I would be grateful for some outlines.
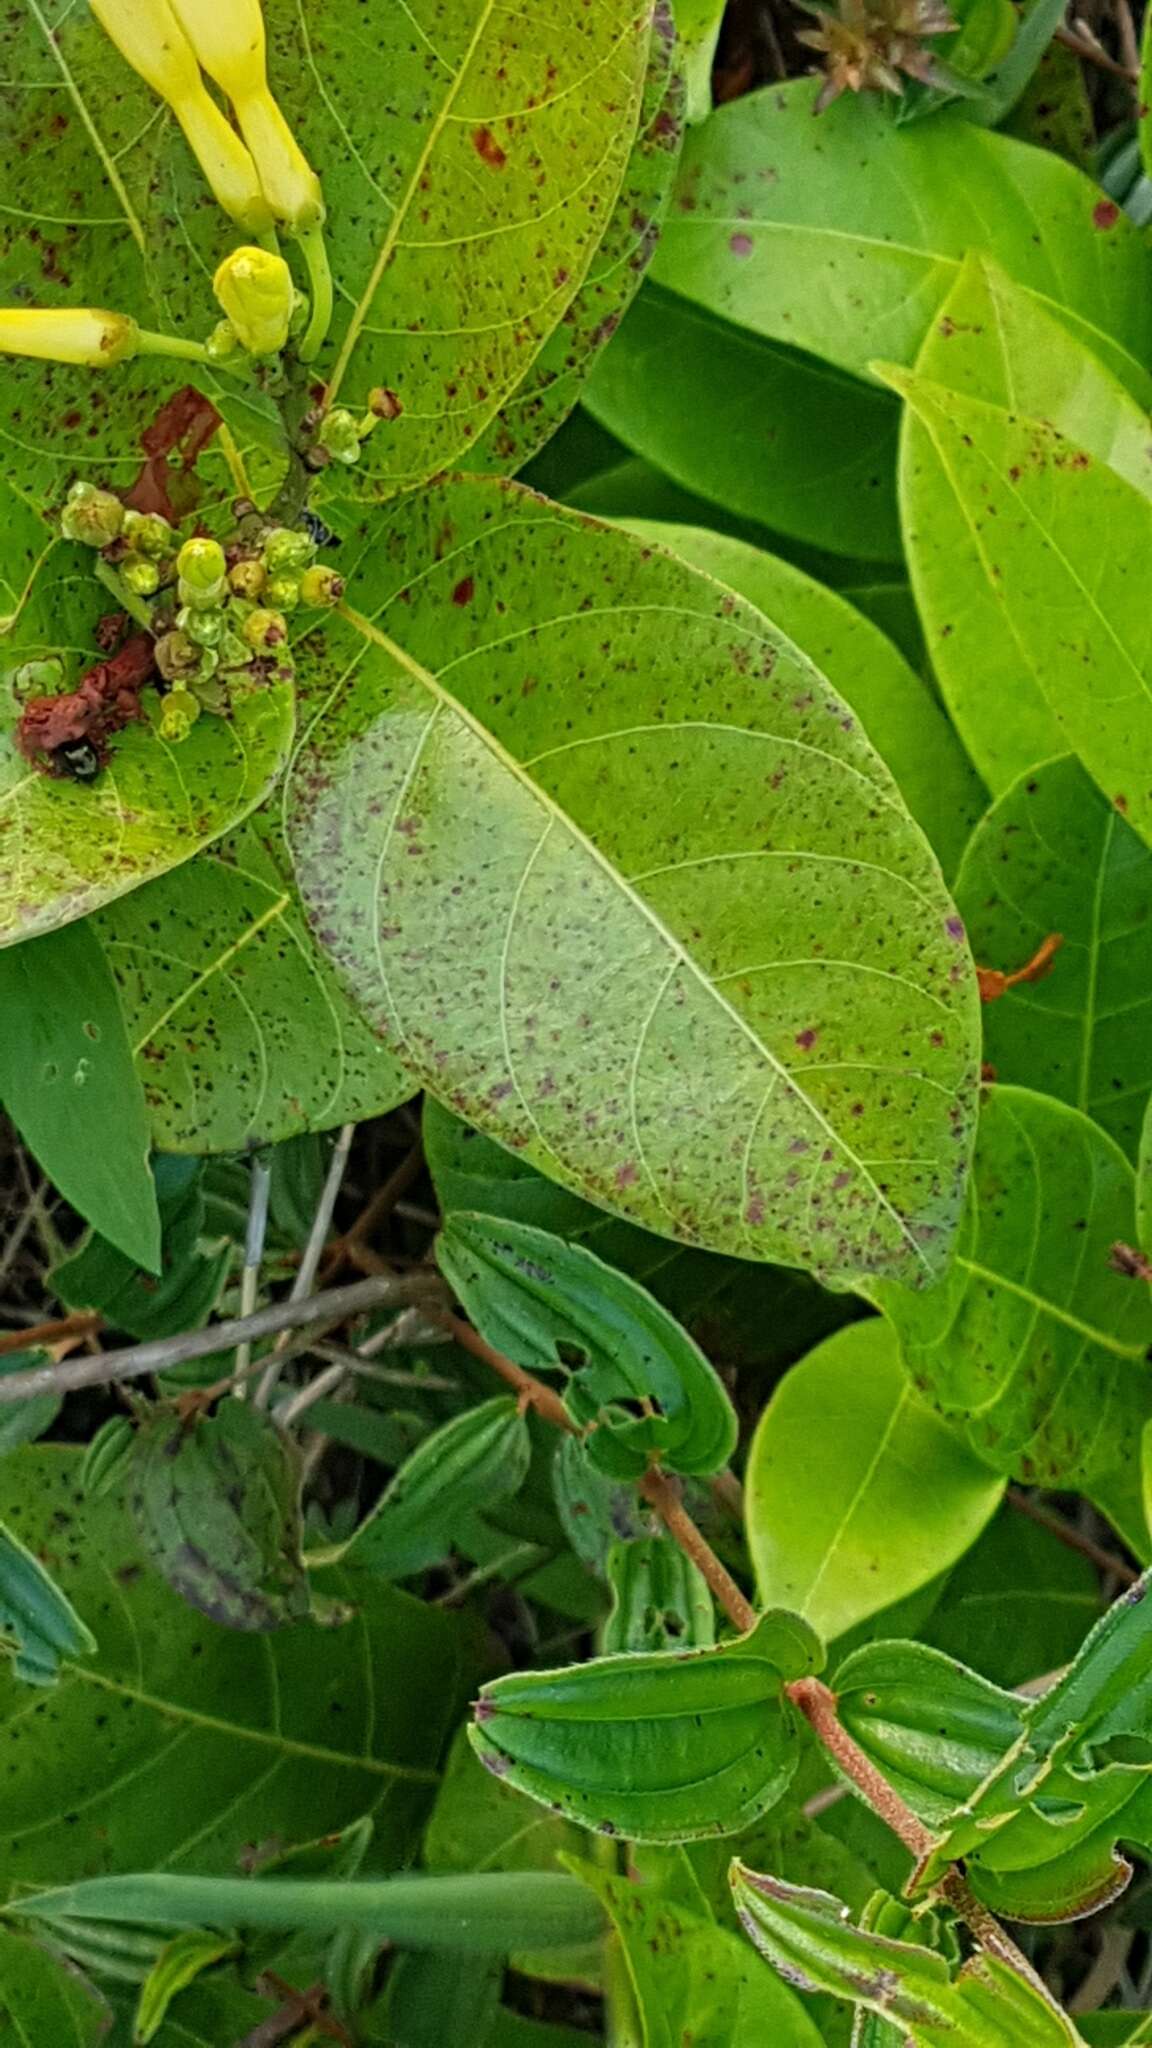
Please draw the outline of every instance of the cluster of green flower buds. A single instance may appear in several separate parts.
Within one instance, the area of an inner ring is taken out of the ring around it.
[[[392,421],[399,417],[403,409],[395,393],[383,387],[369,392],[367,412],[360,416],[343,407],[333,407],[325,413],[319,423],[315,444],[325,459],[353,467],[359,460],[365,440],[373,433],[381,421]]]
[[[101,551],[104,578],[153,629],[157,670],[167,687],[161,703],[157,729],[167,741],[184,739],[202,712],[227,709],[227,678],[239,671],[261,674],[260,663],[281,663],[288,653],[288,615],[300,608],[330,607],[340,602],[345,584],[335,569],[316,561],[317,542],[306,530],[273,526],[224,546],[212,536],[196,535],[180,543],[170,523],[160,515],[130,510],[113,494],[81,479],[72,485],[61,518],[63,537]]]

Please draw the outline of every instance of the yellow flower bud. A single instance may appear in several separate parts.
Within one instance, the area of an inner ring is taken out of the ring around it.
[[[264,21],[259,0],[172,0],[173,9],[200,63],[233,104],[239,125],[256,165],[265,197],[277,219],[294,229],[305,230],[323,221],[325,209],[319,180],[305,158],[267,83]]]
[[[214,290],[243,347],[256,357],[277,353],[286,343],[296,295],[285,259],[257,247],[245,247],[232,251],[218,266],[213,282]]]
[[[140,337],[137,323],[129,316],[99,309],[77,308],[47,309],[23,308],[0,310],[0,352],[93,367],[108,367],[136,355]]]
[[[273,220],[253,158],[205,87],[197,57],[167,0],[91,0],[93,13],[128,63],[170,105],[221,207],[251,232],[263,232]],[[228,0],[215,0],[225,14],[229,11]]]

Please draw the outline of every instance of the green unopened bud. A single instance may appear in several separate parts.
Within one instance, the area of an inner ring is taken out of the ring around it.
[[[201,658],[201,651],[187,634],[179,630],[173,630],[157,639],[154,652],[157,667],[161,676],[168,681],[173,682],[185,679],[196,672]]]
[[[234,595],[244,600],[255,602],[263,593],[267,579],[267,572],[263,563],[255,559],[244,559],[234,564],[229,573],[228,582]]]
[[[316,553],[316,543],[306,531],[280,527],[270,530],[263,539],[261,557],[269,573],[273,575],[283,572],[295,572],[303,569],[311,563]]]
[[[288,636],[287,622],[280,611],[260,608],[252,612],[244,622],[243,637],[249,647],[257,652],[272,651],[285,643]]]
[[[222,610],[204,609],[200,610],[185,605],[177,615],[177,628],[199,647],[214,648],[218,646],[225,630],[225,616]]]
[[[98,548],[106,547],[119,536],[124,524],[125,513],[121,501],[111,493],[79,479],[71,487],[61,518],[61,529],[65,539]]]
[[[351,467],[359,460],[361,449],[360,423],[355,415],[346,409],[337,407],[327,413],[320,427],[318,438],[319,445],[333,459]]]
[[[231,625],[227,625],[218,649],[220,664],[229,668],[246,665],[251,660],[251,650]]]
[[[186,739],[201,712],[202,706],[197,696],[187,689],[178,686],[167,693],[163,700],[158,729],[161,738],[171,742],[178,743]]]
[[[300,603],[300,577],[287,574],[282,574],[270,579],[266,586],[265,597],[269,607],[285,613],[294,611]]]
[[[160,573],[155,563],[140,555],[129,555],[121,562],[119,572],[126,587],[137,596],[150,597],[159,589]]]
[[[206,341],[205,345],[209,358],[214,361],[221,361],[233,356],[239,351],[241,344],[235,328],[230,320],[225,318],[216,323]]]
[[[345,580],[337,571],[326,565],[316,564],[305,571],[300,580],[299,593],[301,601],[308,606],[333,606],[339,603],[345,592]]]
[[[135,553],[152,560],[160,560],[171,552],[174,542],[173,530],[168,521],[159,514],[143,513],[130,509],[124,514],[123,535]]]
[[[194,608],[205,608],[219,605],[227,590],[226,563],[223,548],[213,538],[195,537],[184,543],[177,557],[178,591],[181,602]]]
[[[0,310],[0,353],[25,356],[89,367],[109,367],[136,355],[141,335],[136,321],[125,315],[100,309],[82,308],[20,308]]]
[[[295,296],[290,270],[283,258],[259,247],[244,247],[231,252],[218,267],[213,282],[214,291],[242,346],[255,357],[278,353],[286,345]]]

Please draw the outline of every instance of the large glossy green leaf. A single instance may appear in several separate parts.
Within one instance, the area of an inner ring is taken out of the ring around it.
[[[383,1113],[408,1097],[412,1084],[347,998],[299,910],[287,854],[270,803],[240,829],[173,873],[148,884],[100,912],[95,922],[117,982],[156,1145],[172,1151],[236,1151]]]
[[[362,1524],[344,1553],[347,1561],[368,1572],[391,1578],[406,1577],[447,1554],[455,1521],[463,1515],[516,1493],[527,1471],[531,1449],[527,1424],[513,1396],[499,1396],[459,1415],[426,1438],[397,1471],[369,1518]]]
[[[988,1091],[982,1116],[968,1212],[950,1272],[938,1288],[922,1298],[896,1287],[882,1286],[883,1305],[900,1335],[906,1367],[919,1391],[947,1418],[963,1425],[977,1454],[1000,1470],[1042,1485],[1118,1487],[1121,1476],[1138,1471],[1139,1437],[1152,1405],[1146,1358],[1152,1334],[1152,1308],[1147,1289],[1114,1272],[1108,1258],[1115,1241],[1132,1242],[1135,1226],[1133,1169],[1111,1139],[1081,1113],[1044,1096],[1008,1086]]]
[[[428,1802],[442,1749],[472,1679],[470,1633],[458,1618],[420,1605],[382,1584],[347,1573],[323,1574],[320,1584],[356,1604],[356,1619],[325,1634],[321,1656],[311,1629],[286,1630],[264,1639],[219,1628],[185,1605],[145,1566],[118,1500],[86,1501],[79,1489],[80,1452],[54,1446],[27,1448],[0,1463],[0,1516],[28,1548],[41,1554],[97,1641],[96,1654],[66,1663],[49,1715],[28,1716],[28,1688],[0,1672],[0,1755],[7,1789],[0,1841],[0,1892],[138,1868],[234,1871],[244,1844],[312,1840],[369,1814],[377,1819],[373,1854],[379,1869],[404,1861]],[[370,1675],[404,1667],[406,1686],[371,1685]]]
[[[796,1887],[751,1870],[738,1861],[733,1864],[733,1888],[739,1914],[752,1941],[789,1981],[812,1991],[827,1990],[892,2023],[909,2048],[1075,2048],[1079,2041],[1074,2024],[1034,1985],[994,1957],[978,1952],[954,1978],[945,1959],[914,1942],[904,1942],[853,1927],[841,1902],[825,1892]]]
[[[971,1452],[955,1430],[942,1424],[916,1395],[901,1367],[898,1337],[890,1323],[878,1318],[839,1330],[785,1376],[761,1418],[750,1449],[745,1480],[747,1533],[764,1603],[795,1607],[829,1640],[916,1590],[955,1562],[974,1540],[997,1505],[1004,1483]]]
[[[483,0],[450,0],[429,32],[402,10],[383,10],[366,43],[359,0],[327,0],[315,31],[283,0],[269,20],[276,74],[284,106],[324,178],[337,289],[337,315],[323,359],[331,397],[361,412],[373,386],[394,390],[404,410],[369,442],[368,468],[389,487],[400,487],[451,465],[478,439],[567,311],[604,235],[633,145],[647,60],[651,14],[628,0],[604,0],[550,20],[547,39],[525,31],[525,17],[497,12]]]
[[[913,400],[905,420],[900,465],[902,514],[910,566],[931,653],[953,717],[987,783],[996,792],[1038,762],[1065,751],[1075,731],[1090,724],[1082,708],[1084,691],[1117,697],[1131,647],[1139,664],[1144,651],[1123,596],[1126,546],[1136,546],[1147,505],[1126,509],[1133,492],[1152,497],[1152,461],[1147,430],[1148,390],[1133,398],[1105,362],[1040,302],[987,262],[972,257],[961,270],[919,353],[916,375],[956,394],[955,403],[926,391]],[[1106,516],[1095,502],[1110,487],[1116,501]],[[1098,520],[1111,518],[1107,547]],[[997,409],[972,414],[970,400]],[[1125,786],[1104,782],[1109,798]],[[1131,710],[1113,719],[1127,726]]]
[[[813,660],[861,720],[874,746],[892,771],[906,804],[936,851],[946,876],[953,876],[967,840],[985,805],[982,785],[930,687],[875,625],[844,599],[785,560],[736,539],[701,528],[629,520],[630,529],[667,546],[695,566],[740,592]]]
[[[52,1286],[68,1308],[100,1310],[109,1326],[141,1339],[166,1336],[202,1326],[215,1305],[233,1256],[233,1241],[210,1232],[201,1163],[187,1158],[159,1157],[153,1167],[162,1230],[159,1278],[145,1272],[101,1236],[90,1232],[77,1248],[52,1269]]]
[[[524,1158],[464,1123],[426,1094],[422,1122],[425,1154],[443,1213],[464,1209],[511,1221],[525,1221],[587,1246],[606,1262],[635,1278],[696,1336],[710,1355],[755,1367],[791,1355],[797,1344],[813,1343],[855,1310],[845,1298],[832,1296],[800,1273],[679,1246],[599,1208],[538,1172]]]
[[[1020,984],[985,1009],[985,1050],[1000,1080],[1030,1086],[1083,1109],[1134,1156],[1152,1075],[1152,853],[1072,757],[1062,757],[1027,772],[1001,796],[974,833],[954,886],[976,960],[983,965],[1011,971],[1031,959],[1047,934],[1061,934],[1063,943],[1049,974],[1037,982]]]
[[[87,926],[74,926],[0,952],[0,1098],[43,1170],[74,1208],[125,1256],[155,1275],[160,1265],[161,1224],[148,1157],[148,1120],[115,985],[99,941]]]
[[[286,761],[294,724],[293,689],[284,681],[236,694],[229,716],[204,715],[180,745],[163,741],[146,717],[115,734],[109,762],[93,784],[51,778],[25,760],[12,737],[25,697],[44,693],[44,683],[26,685],[20,674],[25,664],[59,655],[71,685],[101,657],[93,635],[110,601],[91,575],[89,551],[58,544],[47,556],[20,609],[0,633],[0,943],[6,945],[76,919],[182,863],[238,822],[265,797]],[[158,700],[147,688],[141,697],[145,711]],[[0,489],[0,515],[12,495]]]
[[[701,1349],[647,1291],[585,1249],[533,1227],[456,1211],[437,1238],[436,1258],[447,1280],[485,1338],[524,1368],[564,1373],[564,1403],[575,1427],[583,1431],[590,1461],[616,1478],[637,1478],[655,1461],[680,1474],[707,1475],[722,1469],[736,1448],[737,1417],[721,1381]]]
[[[1101,1608],[1100,1583],[1095,1565],[1048,1530],[1006,1504],[952,1574],[936,1608],[918,1633],[921,1640],[940,1649],[1001,1686],[1014,1687],[1063,1667],[1072,1659]]]
[[[597,421],[679,484],[735,514],[844,555],[895,560],[901,549],[895,489],[898,416],[891,397],[806,354],[727,320],[651,281],[645,284],[591,378],[583,400]]]
[[[604,1657],[562,1670],[511,1674],[483,1686],[469,1736],[485,1767],[530,1796],[590,1829],[644,1841],[675,1842],[739,1831],[777,1802],[792,1779],[798,1756],[797,1716],[782,1691],[783,1682],[816,1668],[823,1654],[817,1640],[798,1616],[776,1613],[763,1616],[749,1635],[709,1650]]]
[[[1082,174],[1050,154],[980,129],[953,111],[914,125],[896,125],[877,95],[845,96],[814,122],[811,84],[798,80],[748,95],[719,110],[707,127],[690,135],[654,274],[661,282],[714,313],[772,339],[809,350],[863,377],[876,357],[910,365],[969,248],[985,249],[1020,282],[1052,302],[1077,328],[1103,332],[1140,364],[1152,351],[1149,257],[1139,232]]]
[[[649,63],[636,140],[604,234],[577,295],[530,368],[467,458],[470,472],[515,473],[537,452],[577,402],[583,383],[616,330],[633,297],[654,250],[676,166],[682,136],[685,100],[684,53],[677,44],[668,0],[654,0]]]
[[[571,1865],[606,1907],[619,1938],[641,2019],[643,2048],[754,2048],[820,2048],[822,2037],[800,2001],[776,1974],[768,1970],[737,1935],[707,1916],[702,1896],[696,1911],[675,1897],[665,1896],[659,1888],[613,1875],[586,1862]]]
[[[348,545],[355,617],[333,633],[325,660],[346,689],[300,753],[290,794],[289,839],[313,928],[377,1030],[432,1090],[557,1178],[668,1236],[843,1277],[875,1268],[926,1278],[946,1255],[967,1160],[976,1007],[962,931],[928,852],[852,716],[815,670],[737,599],[673,559],[509,488],[465,483],[429,492],[385,536],[371,521]],[[447,555],[434,558],[447,520],[455,535]]]

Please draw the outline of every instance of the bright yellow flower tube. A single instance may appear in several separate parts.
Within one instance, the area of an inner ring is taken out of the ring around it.
[[[271,226],[272,216],[253,158],[205,87],[198,60],[168,0],[90,0],[93,13],[128,63],[171,106],[220,206],[250,231],[258,234]],[[230,11],[230,0],[214,0],[223,15]]]
[[[174,11],[200,64],[232,102],[242,133],[253,156],[266,199],[277,219],[296,232],[310,229],[323,221],[325,209],[319,180],[305,158],[267,83],[265,27],[259,0],[171,0]]]
[[[109,367],[137,354],[141,337],[137,323],[129,316],[99,309],[83,308],[49,309],[45,308],[0,309],[0,353],[31,357],[91,367]]]

